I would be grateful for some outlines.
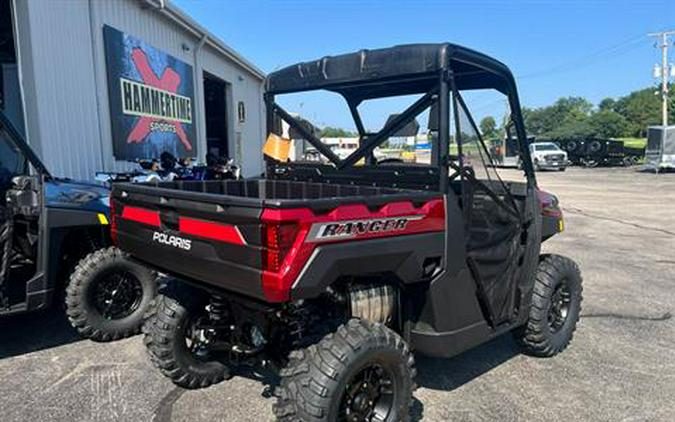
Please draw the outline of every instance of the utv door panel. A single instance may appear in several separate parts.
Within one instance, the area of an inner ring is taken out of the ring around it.
[[[411,340],[417,350],[425,354],[440,357],[448,357],[453,356],[470,347],[484,341],[490,336],[492,331],[486,322],[479,302],[475,283],[470,270],[467,265],[466,245],[457,239],[465,239],[465,229],[463,216],[458,197],[451,188],[446,195],[446,230],[444,270],[433,279],[418,299],[422,306],[416,310],[416,318],[411,331]]]
[[[471,208],[467,244],[467,255],[477,283],[480,295],[484,301],[483,305],[492,324],[496,326],[510,318],[512,313],[512,293],[517,274],[518,256],[520,252],[520,232],[518,220],[495,202],[493,198],[481,191],[475,191],[469,204]]]
[[[514,294],[518,276],[519,257],[521,253],[521,209],[509,189],[500,179],[494,168],[493,164],[476,125],[460,94],[456,92],[453,94],[455,108],[456,136],[461,145],[458,172],[461,176],[462,188],[462,204],[465,224],[468,228],[465,239],[467,262],[474,278],[479,302],[486,318],[493,328],[510,321],[514,315]]]

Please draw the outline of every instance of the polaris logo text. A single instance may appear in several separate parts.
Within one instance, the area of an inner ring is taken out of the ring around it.
[[[315,242],[354,238],[362,235],[402,231],[406,228],[409,222],[422,219],[424,216],[402,216],[396,217],[379,219],[357,220],[336,222],[324,223],[315,223],[312,227],[308,236],[308,242]]]
[[[168,234],[159,232],[153,232],[152,240],[159,243],[166,245],[176,247],[188,251],[191,249],[191,240]]]

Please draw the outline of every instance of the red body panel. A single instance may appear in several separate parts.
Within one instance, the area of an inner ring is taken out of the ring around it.
[[[179,217],[179,232],[183,234],[201,237],[239,245],[245,245],[246,243],[238,229],[232,225],[211,222],[202,220],[183,217]]]
[[[439,231],[445,231],[445,208],[443,199],[434,199],[417,208],[410,202],[396,202],[388,204],[373,212],[363,205],[349,205],[341,206],[324,215],[316,215],[310,210],[305,208],[293,209],[264,209],[261,219],[267,224],[284,224],[291,223],[297,225],[298,229],[295,241],[283,260],[278,271],[263,271],[262,279],[263,287],[267,300],[271,302],[282,302],[289,299],[290,291],[293,283],[311,256],[318,243],[306,241],[314,223],[349,221],[363,221],[385,219],[396,217],[414,216],[418,219],[409,221],[403,229],[396,231],[369,232],[356,235],[348,239],[330,240],[322,243],[332,243],[370,239],[392,236],[397,236]]]

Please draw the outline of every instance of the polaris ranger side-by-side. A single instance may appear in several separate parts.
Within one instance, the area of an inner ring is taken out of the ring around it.
[[[156,291],[156,281],[153,273],[144,267],[130,261],[116,248],[110,247],[109,224],[109,190],[99,185],[53,177],[4,114],[0,111],[0,316],[4,316],[42,310],[54,304],[62,304],[66,289],[66,306],[69,319],[82,335],[97,340],[112,340],[138,332],[146,309],[153,301]]]
[[[538,189],[529,154],[514,78],[505,65],[483,54],[452,44],[418,44],[346,54],[294,65],[269,74],[266,83],[268,169],[263,179],[234,181],[166,182],[143,185],[121,184],[112,187],[112,233],[118,246],[138,261],[175,277],[160,294],[156,314],[147,326],[146,343],[154,364],[177,384],[189,388],[205,387],[227,378],[233,365],[267,363],[281,368],[274,413],[280,421],[408,421],[416,371],[412,351],[447,358],[502,334],[512,332],[527,354],[552,357],[569,345],[580,312],[581,274],[573,261],[557,255],[540,255],[541,242],[562,230],[562,215],[555,197]],[[497,175],[462,95],[473,89],[494,89],[507,96],[524,163],[524,182],[503,182]],[[277,103],[278,95],[321,89],[343,96],[361,137],[359,148],[342,160]],[[430,164],[415,164],[375,160],[374,149],[426,109],[429,113]],[[419,99],[373,134],[365,129],[358,107],[364,100],[419,93]],[[278,136],[277,116],[296,129],[329,163],[285,161],[289,141]]]

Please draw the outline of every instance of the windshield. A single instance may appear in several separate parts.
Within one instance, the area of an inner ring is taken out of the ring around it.
[[[556,151],[560,149],[554,144],[548,143],[547,143],[545,144],[534,144],[535,150],[538,151]]]

